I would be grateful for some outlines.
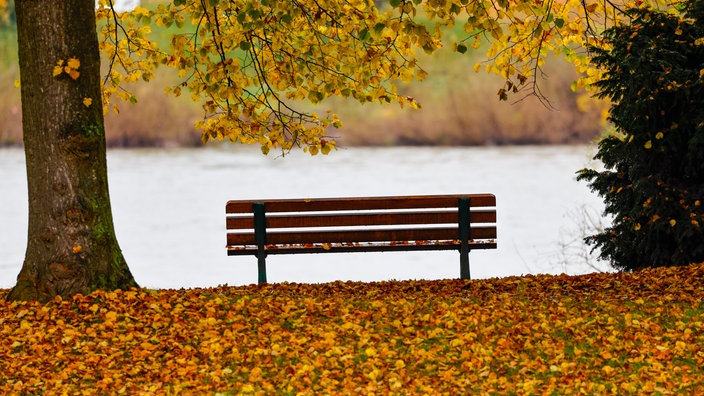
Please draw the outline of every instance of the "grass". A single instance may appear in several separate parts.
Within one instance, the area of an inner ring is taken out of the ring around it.
[[[695,394],[704,391],[704,304],[704,264],[685,267],[650,269],[632,273],[602,273],[579,276],[531,276],[469,281],[451,280],[367,283],[291,284],[182,290],[142,290],[102,292],[47,304],[0,302],[0,386],[9,394],[115,393],[138,394],[395,394],[416,395],[439,394]]]

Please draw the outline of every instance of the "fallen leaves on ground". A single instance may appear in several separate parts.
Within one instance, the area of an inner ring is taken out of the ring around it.
[[[694,394],[704,391],[704,264],[685,267],[651,269],[632,273],[607,273],[578,276],[530,276],[483,280],[397,281],[376,283],[340,282],[325,284],[294,284],[179,290],[138,290],[94,293],[48,304],[0,302],[0,389],[9,394],[307,394],[404,394],[408,395],[463,394]]]

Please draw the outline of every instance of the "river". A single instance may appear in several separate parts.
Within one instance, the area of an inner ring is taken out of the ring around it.
[[[256,149],[230,146],[216,146],[203,149],[149,149],[109,150],[108,155],[110,191],[118,241],[139,285],[151,288],[185,288],[256,283],[256,258],[248,256],[228,257],[225,250],[224,205],[228,199],[446,194],[490,192],[497,196],[498,249],[473,251],[469,256],[472,278],[483,278],[542,273],[584,273],[608,267],[588,256],[581,242],[586,215],[598,218],[604,203],[582,183],[575,180],[575,171],[593,165],[593,146],[542,146],[451,148],[359,148],[341,149],[328,156],[313,157],[297,152],[282,157],[264,156]],[[267,260],[269,281],[317,283],[338,280],[378,281],[394,279],[432,279],[459,277],[459,255],[455,251],[290,255],[270,256]],[[27,215],[26,171],[22,149],[0,149],[0,289],[12,286],[20,269],[26,245]]]

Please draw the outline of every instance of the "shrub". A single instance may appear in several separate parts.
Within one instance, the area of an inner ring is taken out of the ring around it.
[[[612,49],[591,49],[595,55],[592,61],[607,72],[596,85],[598,97],[611,99],[610,121],[615,125],[616,133],[601,140],[596,158],[603,162],[605,171],[583,169],[577,179],[589,181],[590,188],[604,198],[607,214],[613,215],[613,224],[601,233],[587,238],[588,243],[601,250],[600,257],[608,261],[617,269],[632,270],[644,267],[684,265],[704,261],[704,103],[704,6],[701,1],[689,0],[679,4],[682,12],[678,14],[646,9],[629,11],[632,24],[613,27],[604,32],[605,43]]]

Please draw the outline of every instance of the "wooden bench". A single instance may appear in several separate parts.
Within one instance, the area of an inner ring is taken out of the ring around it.
[[[493,194],[472,194],[466,195],[405,196],[350,198],[250,200],[231,200],[226,203],[227,255],[255,255],[258,259],[258,283],[266,283],[266,256],[272,254],[386,251],[442,250],[458,250],[460,254],[460,279],[470,279],[469,262],[469,251],[473,249],[496,249],[496,200]]]

